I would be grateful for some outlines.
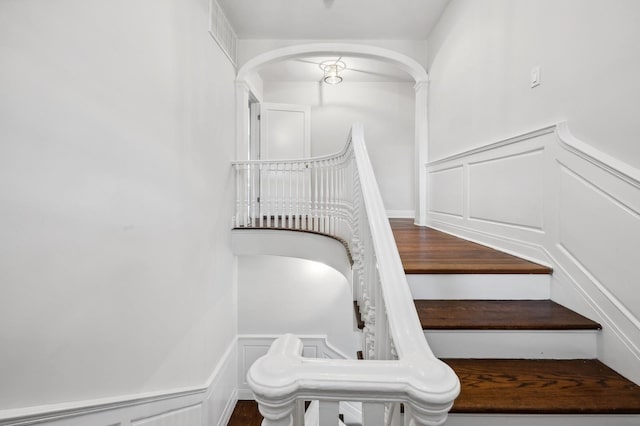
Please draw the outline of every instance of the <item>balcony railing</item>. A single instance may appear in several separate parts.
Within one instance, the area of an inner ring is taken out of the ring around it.
[[[285,335],[275,341],[266,355],[254,363],[248,374],[248,382],[256,398],[266,426],[304,424],[304,400],[319,400],[319,425],[337,424],[339,401],[362,401],[362,422],[365,426],[399,424],[400,416],[399,404],[404,403],[404,423],[414,425],[439,425],[444,423],[455,398],[459,392],[459,381],[453,371],[433,355],[421,328],[364,142],[362,127],[355,123],[343,152],[331,156],[310,159],[283,161],[250,161],[234,163],[236,178],[236,209],[233,221],[233,227],[280,228],[324,233],[343,240],[350,250],[353,260],[353,291],[364,321],[363,361],[302,358],[302,341],[293,335]]]

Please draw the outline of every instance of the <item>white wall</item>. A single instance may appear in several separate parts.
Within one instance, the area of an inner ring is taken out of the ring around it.
[[[264,102],[288,103],[311,105],[311,156],[325,155],[338,152],[343,148],[352,124],[357,121],[363,123],[368,150],[387,211],[399,213],[411,217],[414,209],[414,120],[415,94],[412,83],[388,82],[381,83],[365,82],[347,82],[334,86],[312,82],[264,82]]]
[[[204,386],[236,335],[236,308],[233,259],[230,249],[230,162],[233,152],[234,69],[207,32],[207,0],[110,0],[5,0],[0,3],[0,221],[0,410],[167,390],[188,386]]]
[[[287,333],[302,335],[326,335],[328,343],[347,356],[355,358],[356,342],[352,291],[347,279],[338,271],[322,263],[299,258],[259,255],[257,256],[239,256],[238,261],[238,331],[240,335],[281,335]]]
[[[576,137],[611,155],[640,168],[640,145],[637,141],[640,128],[639,113],[640,86],[637,77],[640,73],[640,56],[637,43],[640,38],[640,2],[633,0],[615,0],[607,2],[592,0],[529,1],[525,0],[453,0],[428,40],[430,84],[430,156],[432,160],[479,145],[567,119]],[[541,66],[542,85],[532,89],[529,83],[530,71],[533,66]]]

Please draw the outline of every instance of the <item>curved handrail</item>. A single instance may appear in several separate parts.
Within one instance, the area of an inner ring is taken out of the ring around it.
[[[311,157],[307,158],[285,159],[269,160],[243,160],[231,161],[233,166],[243,165],[276,163],[280,164],[285,163],[307,163],[316,162],[324,160],[328,160],[340,158],[348,154],[351,147],[351,141],[350,138],[342,149],[336,153],[328,154],[320,156]]]
[[[302,342],[293,335],[285,335],[274,342],[268,353],[253,364],[248,373],[247,380],[256,397],[265,420],[264,425],[288,424],[295,412],[296,402],[302,399],[318,399],[328,401],[401,402],[409,405],[414,424],[438,425],[443,423],[460,389],[458,378],[450,368],[434,356],[423,334],[399,255],[365,145],[362,126],[354,123],[346,147],[338,154],[311,159],[295,160],[294,164],[328,161],[332,165],[338,164],[340,159],[351,162],[354,190],[349,203],[342,200],[340,218],[348,221],[348,235],[335,235],[348,241],[356,263],[354,267],[355,283],[357,300],[364,306],[369,330],[364,332],[373,341],[364,361],[302,358]],[[239,169],[271,163],[283,164],[283,161],[244,161],[233,163]],[[339,227],[329,228],[326,233],[340,233]],[[326,211],[335,213],[336,209]]]

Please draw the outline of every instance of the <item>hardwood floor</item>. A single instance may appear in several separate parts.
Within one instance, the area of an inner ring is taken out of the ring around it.
[[[640,414],[640,387],[629,381],[597,360],[529,360],[507,359],[443,359],[459,376],[461,383],[461,395],[456,399],[451,413],[516,413],[539,414]]]
[[[529,274],[548,274],[552,272],[550,268],[465,240],[450,235],[427,227],[421,227],[414,225],[412,219],[391,219],[390,222],[406,274],[516,274],[520,273]]]
[[[260,426],[263,419],[263,416],[259,413],[257,402],[244,400],[239,400],[235,407],[230,420],[227,426]]]
[[[415,304],[423,329],[474,330],[600,330],[601,325],[550,300],[414,300]]]

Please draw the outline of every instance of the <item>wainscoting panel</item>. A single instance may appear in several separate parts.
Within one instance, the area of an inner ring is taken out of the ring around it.
[[[429,181],[430,189],[428,194],[429,212],[441,213],[456,216],[462,218],[464,213],[463,208],[463,166],[456,166],[451,168],[429,171]]]
[[[237,399],[237,342],[235,339],[228,347],[205,384],[199,387],[176,389],[156,393],[117,397],[100,400],[85,401],[15,410],[0,411],[0,426],[24,426],[28,425],[51,426],[225,426],[230,418]]]
[[[637,278],[637,267],[640,245],[640,214],[592,183],[566,167],[562,166],[560,186],[559,231],[559,244],[573,257],[575,262],[588,271],[610,297],[623,306],[636,318],[640,318],[640,283]]]
[[[551,288],[551,298],[601,323],[603,328],[598,337],[598,357],[617,371],[640,384],[640,283],[636,269],[640,247],[640,170],[595,149],[571,135],[566,123],[559,123],[466,151],[426,164],[427,175],[430,179],[428,199],[448,207],[429,210],[428,224],[437,229],[551,266],[554,270]],[[449,212],[459,208],[438,200],[447,200],[454,186],[451,182],[454,170],[466,171],[463,180],[463,217],[454,216]]]
[[[171,411],[143,419],[139,420],[135,420],[131,422],[132,426],[173,426],[178,425],[182,426],[193,425],[201,425],[203,421],[202,416],[202,404],[198,404],[193,406]]]
[[[476,162],[470,162],[468,167],[469,173],[468,181],[469,195],[469,218],[491,222],[502,225],[508,225],[539,230],[543,230],[543,148],[533,151]]]

